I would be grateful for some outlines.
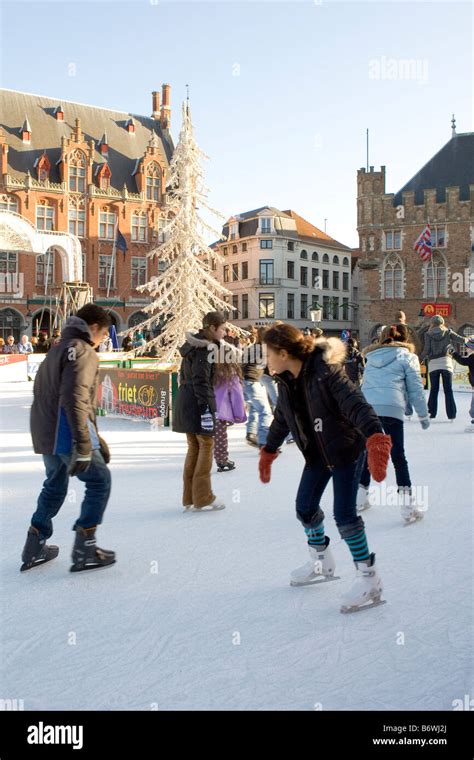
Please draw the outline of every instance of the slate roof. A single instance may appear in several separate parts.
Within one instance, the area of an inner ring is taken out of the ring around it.
[[[424,189],[436,189],[436,202],[444,202],[446,198],[446,187],[460,187],[460,200],[469,200],[470,196],[469,185],[474,185],[474,132],[457,134],[450,139],[394,196],[394,205],[402,204],[402,192],[407,191],[415,191],[415,204],[424,204]]]
[[[87,141],[91,139],[95,140],[94,162],[99,163],[103,161],[99,143],[105,132],[109,141],[108,163],[112,173],[111,186],[121,192],[125,183],[128,191],[137,193],[136,180],[132,175],[138,161],[144,154],[153,133],[157,134],[167,166],[171,160],[174,148],[172,137],[168,130],[162,130],[159,122],[150,117],[88,105],[6,89],[0,89],[0,125],[3,129],[9,148],[8,158],[9,172],[16,177],[24,177],[29,169],[32,174],[35,161],[45,150],[51,163],[50,182],[61,182],[58,163],[61,156],[61,137],[69,138],[75,126],[76,117],[80,118],[80,127]],[[22,143],[20,130],[27,116],[31,129],[31,136],[29,144]],[[59,105],[64,111],[64,121],[57,121],[54,114]],[[129,134],[125,126],[130,119],[135,123],[135,134]]]

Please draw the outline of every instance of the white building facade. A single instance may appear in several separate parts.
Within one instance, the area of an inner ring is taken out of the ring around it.
[[[230,310],[230,320],[243,328],[249,324],[264,325],[279,320],[291,323],[300,328],[316,326],[311,320],[310,310],[319,305],[322,309],[322,320],[316,324],[328,334],[338,335],[343,329],[350,329],[354,307],[351,297],[351,249],[335,240],[292,211],[283,211],[267,206],[230,218],[222,229],[227,241],[214,244],[224,261],[216,266],[216,276],[232,293],[229,302],[237,311]]]

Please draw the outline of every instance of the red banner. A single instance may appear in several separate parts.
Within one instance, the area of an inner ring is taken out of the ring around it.
[[[447,317],[451,315],[452,308],[451,304],[447,303],[423,303],[422,306],[424,316],[433,316],[438,315],[443,317]]]

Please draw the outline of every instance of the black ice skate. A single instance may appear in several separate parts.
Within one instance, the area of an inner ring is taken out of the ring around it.
[[[95,531],[95,527],[87,529],[78,527],[76,530],[76,538],[73,548],[72,557],[73,563],[70,569],[71,572],[78,572],[106,567],[115,563],[115,552],[102,549],[96,545]]]
[[[28,531],[27,538],[22,555],[22,565],[20,569],[22,572],[43,564],[57,557],[60,549],[56,546],[46,544],[46,539],[41,538],[38,530],[31,525]]]
[[[217,463],[217,472],[222,472],[234,470],[236,467],[235,462],[231,461],[232,460],[227,460],[227,461],[219,463]]]
[[[252,433],[250,433],[246,435],[246,442],[250,445],[257,447],[259,447],[259,446],[256,434]]]

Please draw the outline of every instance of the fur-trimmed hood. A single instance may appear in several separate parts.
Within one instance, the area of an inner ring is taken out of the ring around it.
[[[195,334],[189,331],[185,333],[186,342],[178,349],[182,357],[186,356],[191,350],[196,349],[208,348],[212,344],[215,342],[205,337],[202,330]]]
[[[347,354],[347,346],[343,341],[335,337],[320,337],[315,339],[314,344],[315,350],[318,349],[322,352],[324,361],[328,364],[333,365],[337,364],[342,365],[345,361]]]

